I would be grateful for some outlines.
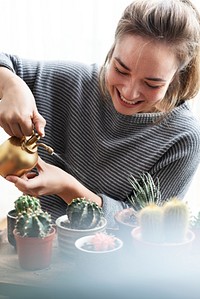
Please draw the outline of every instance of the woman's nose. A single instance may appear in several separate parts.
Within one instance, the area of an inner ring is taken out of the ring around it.
[[[130,82],[126,82],[128,83],[122,88],[122,95],[128,100],[132,100],[137,99],[140,95],[141,94],[140,89],[140,84],[138,82],[134,81]]]

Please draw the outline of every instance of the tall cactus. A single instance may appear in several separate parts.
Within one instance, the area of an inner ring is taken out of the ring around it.
[[[157,206],[157,205],[153,203],[148,205],[139,211],[138,216],[138,220],[141,231],[142,238],[144,241],[151,242],[159,243],[163,241],[163,227],[162,223],[163,219],[163,211],[161,206]]]
[[[90,201],[85,198],[75,198],[67,208],[66,213],[68,217],[69,222],[69,226],[74,229],[88,229],[93,228],[99,225],[100,225],[101,221],[103,215],[102,208],[98,206],[95,202]]]
[[[163,226],[165,237],[165,241],[168,242],[175,242],[175,243],[184,241],[186,234],[186,232],[189,226],[190,217],[189,216],[189,210],[187,205],[185,202],[181,201],[175,197],[168,201],[167,201],[163,207]]]

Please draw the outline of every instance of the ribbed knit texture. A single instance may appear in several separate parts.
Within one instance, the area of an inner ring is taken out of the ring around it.
[[[142,113],[131,116],[122,115],[115,111],[111,99],[103,99],[100,94],[98,83],[98,67],[94,65],[86,65],[78,63],[61,61],[53,62],[42,62],[23,60],[17,57],[1,54],[0,59],[0,64],[5,66],[16,72],[30,87],[35,97],[38,109],[47,122],[45,131],[46,135],[41,141],[54,148],[55,153],[59,154],[66,164],[51,156],[42,149],[39,150],[41,156],[44,160],[60,167],[73,175],[88,188],[96,193],[102,194],[104,212],[110,226],[114,225],[113,218],[116,211],[124,207],[127,196],[132,191],[128,178],[131,174],[137,178],[144,172],[148,172],[155,178],[159,178],[163,200],[173,196],[183,198],[200,160],[200,126],[185,102],[167,115],[160,113]],[[67,206],[63,200],[54,196],[46,196],[41,198],[42,206],[52,214],[53,219],[64,214]]]

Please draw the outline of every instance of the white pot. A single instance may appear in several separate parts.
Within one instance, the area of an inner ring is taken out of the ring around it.
[[[83,248],[84,243],[90,243],[90,242],[93,237],[94,236],[89,235],[80,238],[76,240],[75,245],[77,249],[77,258],[76,260],[77,268],[85,270],[86,269],[96,277],[99,276],[101,277],[107,275],[110,277],[114,274],[112,273],[117,273],[121,271],[123,256],[123,242],[120,238],[116,238],[118,245],[116,248],[110,250],[100,251],[96,251]]]

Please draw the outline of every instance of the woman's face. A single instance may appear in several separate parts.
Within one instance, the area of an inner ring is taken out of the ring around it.
[[[165,44],[157,42],[150,41],[147,39],[137,36],[127,35],[117,43],[106,71],[106,85],[112,99],[115,109],[120,113],[126,115],[132,115],[136,113],[155,111],[157,105],[163,98],[169,86],[178,67],[178,63],[175,56]]]

